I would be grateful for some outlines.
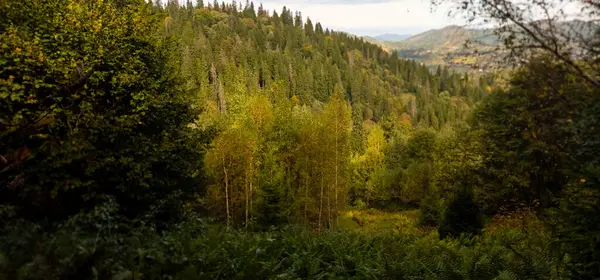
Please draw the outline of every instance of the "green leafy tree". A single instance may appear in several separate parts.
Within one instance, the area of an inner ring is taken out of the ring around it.
[[[74,214],[91,208],[113,198],[119,206],[119,213],[130,219],[140,219],[149,214],[159,221],[167,221],[181,209],[176,202],[198,187],[192,178],[200,171],[194,164],[200,155],[188,125],[195,118],[195,113],[180,90],[177,61],[170,51],[179,49],[176,43],[168,38],[159,40],[154,36],[157,24],[150,15],[150,7],[141,1],[131,1],[127,9],[111,1],[92,6],[82,2],[59,1],[53,4],[38,2],[28,4],[15,2],[2,6],[2,60],[0,64],[1,138],[0,154],[9,161],[3,172],[2,202],[16,207],[18,214],[29,219],[52,222],[63,220]]]

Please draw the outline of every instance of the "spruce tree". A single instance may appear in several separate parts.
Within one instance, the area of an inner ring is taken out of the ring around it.
[[[438,232],[441,239],[448,237],[458,237],[462,234],[478,234],[483,227],[483,221],[480,209],[474,200],[472,188],[467,187],[461,187],[450,200],[441,222],[438,228]]]

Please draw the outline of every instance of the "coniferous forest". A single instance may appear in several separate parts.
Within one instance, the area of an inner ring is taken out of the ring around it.
[[[500,21],[499,35],[506,36],[504,53],[516,66],[496,73],[457,73],[443,66],[433,69],[349,33],[331,30],[293,10],[266,11],[260,3],[193,2],[126,0],[0,0],[0,222],[0,279],[597,279],[600,275],[600,162],[600,31],[583,43],[557,32],[551,21],[529,22],[512,0],[467,0],[457,9]],[[596,1],[571,0],[580,3],[590,19],[597,17],[600,7]],[[555,2],[540,0],[529,5],[547,7]]]

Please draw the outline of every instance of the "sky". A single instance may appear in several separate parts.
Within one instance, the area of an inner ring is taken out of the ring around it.
[[[466,25],[465,21],[460,15],[453,18],[448,16],[449,11],[454,10],[454,6],[445,5],[441,6],[435,6],[431,4],[431,0],[263,0],[253,0],[256,8],[262,3],[264,8],[268,10],[271,15],[273,10],[280,12],[284,6],[293,11],[300,11],[305,19],[309,17],[313,23],[320,22],[323,27],[362,36],[374,36],[389,33],[403,35],[414,35],[432,29],[438,29],[450,25]],[[558,2],[560,7],[575,18],[579,18],[578,13],[581,7],[572,3],[563,5],[559,0],[549,0]],[[538,18],[539,11],[529,11],[532,18]],[[532,0],[510,0],[516,3],[531,3]],[[240,3],[245,4],[245,0],[236,0]],[[206,4],[214,0],[204,0]],[[486,27],[471,25],[467,27]],[[223,0],[229,4],[232,0]],[[178,0],[182,3],[187,0]],[[567,1],[566,3],[577,1]]]
[[[300,11],[304,17],[309,17],[313,23],[320,22],[324,28],[345,31],[353,34],[374,36],[386,33],[392,33],[406,35],[412,35],[432,29],[440,28],[453,24],[462,24],[461,20],[453,20],[447,17],[448,7],[433,7],[429,0],[311,0],[267,0],[262,2],[264,8],[270,11],[274,9],[279,12],[285,6],[293,11]]]

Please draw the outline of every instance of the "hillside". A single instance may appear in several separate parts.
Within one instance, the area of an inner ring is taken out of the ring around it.
[[[415,59],[422,61],[428,65],[447,65],[456,70],[469,71],[474,68],[475,70],[480,69],[484,70],[491,66],[496,65],[493,61],[493,57],[496,53],[499,43],[496,37],[491,30],[481,29],[469,29],[454,25],[440,29],[430,30],[398,42],[387,42],[387,46],[392,49],[396,49],[401,57]]]
[[[453,25],[438,29],[430,30],[396,42],[379,42],[388,49],[394,49],[398,51],[401,57],[419,60],[429,65],[447,65],[455,69],[498,69],[504,67],[502,56],[502,43],[493,29],[471,29]],[[556,34],[563,37],[572,37],[577,40],[586,41],[590,40],[597,29],[597,25],[593,23],[579,20],[573,20],[553,24]],[[531,23],[531,25],[541,29],[548,29],[548,25],[542,21]]]
[[[384,158],[376,155],[376,161],[366,149],[370,144],[382,154],[384,145],[397,137],[409,137],[416,128],[438,131],[464,122],[472,106],[489,94],[493,79],[470,79],[442,68],[434,73],[416,61],[404,60],[356,36],[331,30],[287,9],[269,14],[261,7],[212,4],[182,7],[174,3],[164,6],[139,1],[131,8],[123,8],[110,2],[100,5],[108,15],[92,13],[88,5],[62,0],[57,7],[37,3],[34,10],[24,4],[0,7],[16,17],[24,10],[22,26],[10,29],[15,34],[3,37],[1,46],[10,46],[2,65],[11,73],[2,84],[1,126],[12,128],[2,132],[0,140],[10,139],[10,153],[32,153],[40,156],[61,157],[56,165],[33,161],[31,177],[17,170],[9,183],[17,184],[24,176],[31,188],[40,189],[39,194],[21,198],[20,191],[8,192],[8,188],[0,188],[0,193],[11,206],[27,201],[28,208],[15,207],[16,215],[31,214],[30,219],[60,223],[75,213],[87,211],[105,202],[105,196],[122,206],[123,219],[133,219],[151,212],[169,217],[175,213],[159,213],[154,207],[157,198],[195,195],[170,201],[193,199],[193,205],[209,216],[237,227],[251,222],[261,227],[277,223],[301,223],[313,228],[332,228],[352,189],[352,199],[368,200],[373,195],[415,204],[422,195],[406,196],[368,189],[364,182],[376,182],[373,166],[380,166]],[[388,182],[408,181],[419,172],[412,169],[402,175],[389,171],[386,176]],[[36,34],[52,34],[52,39],[38,41]],[[166,170],[155,177],[140,170]],[[90,198],[79,194],[96,185]],[[148,149],[128,157],[140,144]],[[87,183],[66,189],[62,187],[82,181]],[[114,190],[115,186],[126,186],[128,191]],[[40,28],[30,22],[44,22]],[[280,217],[279,209],[288,209]]]
[[[400,42],[394,42],[393,46],[400,50],[420,50],[443,51],[456,51],[463,48],[464,44],[468,40],[472,41],[485,33],[487,31],[468,29],[458,26],[449,26],[441,29],[430,30],[410,37]]]
[[[37,1],[3,0],[0,10],[0,130],[0,279],[484,279],[594,279],[600,272],[597,256],[600,208],[600,134],[596,125],[600,119],[599,72],[596,57],[538,57],[526,52],[521,68],[504,76],[460,74],[445,66],[432,67],[345,32],[334,31],[284,7],[281,11],[269,12],[253,3],[185,1],[106,0],[100,1]],[[473,56],[456,45],[474,32],[451,27],[412,38],[432,48],[417,50],[463,56],[466,65]],[[578,68],[578,62],[589,62],[589,68]]]

